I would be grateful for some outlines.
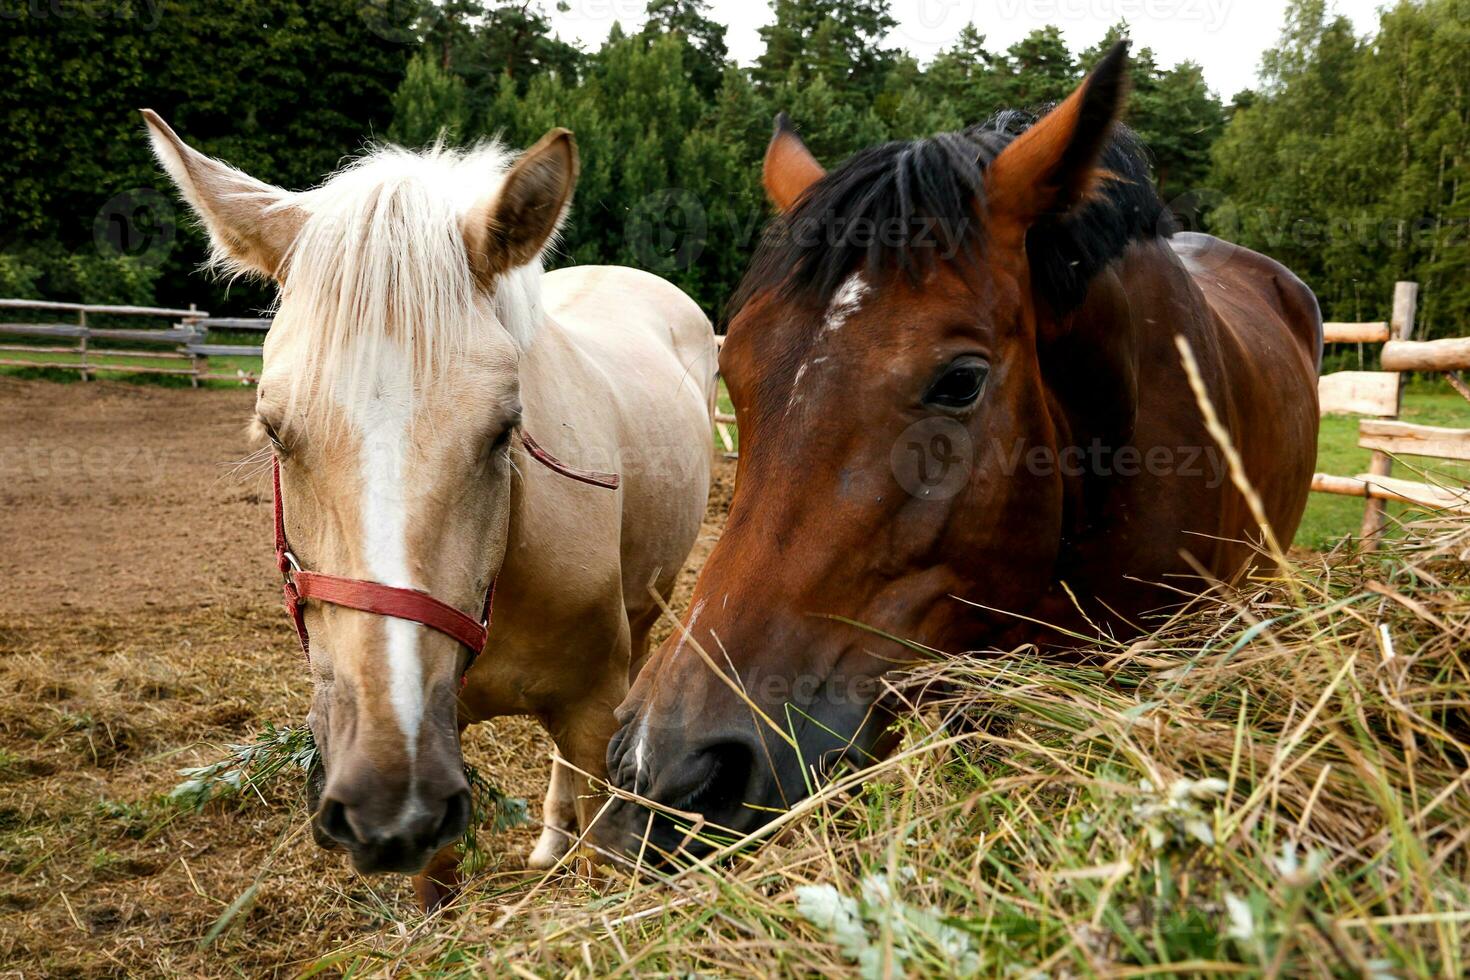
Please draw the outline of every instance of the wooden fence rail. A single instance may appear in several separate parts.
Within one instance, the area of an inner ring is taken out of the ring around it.
[[[1361,534],[1365,548],[1372,549],[1386,526],[1385,502],[1396,501],[1434,510],[1470,513],[1470,488],[1397,479],[1390,475],[1395,456],[1411,456],[1470,461],[1470,429],[1450,429],[1399,422],[1404,371],[1445,372],[1456,389],[1470,399],[1470,393],[1455,372],[1470,369],[1470,338],[1418,342],[1412,339],[1419,285],[1400,281],[1395,288],[1390,322],[1324,323],[1324,338],[1327,343],[1383,343],[1379,371],[1341,371],[1319,378],[1319,400],[1322,413],[1349,413],[1367,417],[1359,421],[1359,446],[1372,451],[1368,472],[1351,477],[1316,473],[1312,485],[1313,491],[1365,498],[1365,511]]]
[[[270,327],[270,319],[210,318],[207,312],[195,308],[181,309],[116,305],[82,304],[0,298],[0,311],[19,310],[75,314],[75,322],[0,322],[0,336],[53,343],[0,343],[0,365],[76,370],[85,381],[102,372],[186,376],[196,388],[201,379],[254,380],[250,377],[209,371],[209,357],[260,356],[261,346],[208,343],[210,330],[265,332]],[[88,317],[123,316],[174,321],[165,328],[105,328],[92,326]],[[100,349],[90,345],[95,339],[113,344],[144,345]],[[150,362],[146,364],[106,362],[99,355]],[[44,355],[69,355],[65,360]]]

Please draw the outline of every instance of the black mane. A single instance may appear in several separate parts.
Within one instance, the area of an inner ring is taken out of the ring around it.
[[[750,267],[729,305],[729,319],[758,292],[778,287],[786,297],[825,306],[844,280],[865,260],[870,268],[894,268],[916,279],[935,263],[975,258],[983,246],[984,172],[1001,151],[1040,117],[1031,113],[1009,109],[981,125],[920,140],[891,142],[860,151],[820,180],[793,209],[770,222]],[[1029,230],[1026,243],[1034,287],[1058,314],[1068,312],[1081,304],[1091,279],[1135,240],[1172,235],[1175,224],[1154,189],[1144,146],[1130,129],[1117,123],[1099,163],[1110,175],[1093,199],[1066,215],[1041,220]]]

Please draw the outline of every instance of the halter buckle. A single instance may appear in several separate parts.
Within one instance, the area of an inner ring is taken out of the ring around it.
[[[302,567],[292,551],[287,550],[282,552],[282,557],[285,563],[282,569],[283,578],[286,583],[292,583],[293,575],[302,571]]]

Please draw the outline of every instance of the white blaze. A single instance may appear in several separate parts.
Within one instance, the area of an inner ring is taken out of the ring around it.
[[[393,587],[415,588],[408,553],[408,495],[406,481],[407,446],[412,415],[411,383],[406,375],[392,378],[393,369],[384,363],[370,396],[347,401],[361,442],[359,473],[362,489],[360,512],[363,553],[368,579]],[[414,760],[424,709],[424,693],[419,649],[420,625],[388,616],[378,617],[385,631],[390,702],[405,738],[410,765]],[[407,359],[388,356],[379,361],[405,364]]]

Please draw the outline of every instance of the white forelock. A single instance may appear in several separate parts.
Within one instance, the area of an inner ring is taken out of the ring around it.
[[[299,348],[310,363],[292,366],[293,399],[309,387],[319,391],[355,391],[371,385],[378,357],[409,357],[418,387],[468,348],[477,331],[488,329],[492,317],[522,350],[529,346],[543,318],[541,291],[542,262],[538,260],[502,275],[488,299],[471,270],[464,235],[465,218],[497,194],[513,158],[499,143],[487,143],[462,152],[437,145],[420,152],[385,146],[349,163],[317,188],[291,195],[272,207],[302,209],[306,220],[287,258],[285,283],[278,301],[275,329],[306,334]]]

